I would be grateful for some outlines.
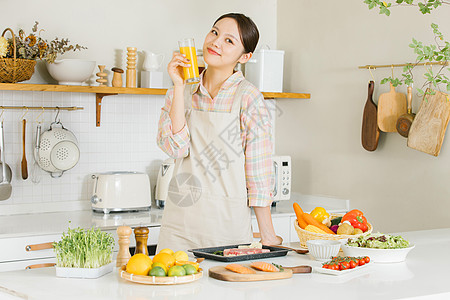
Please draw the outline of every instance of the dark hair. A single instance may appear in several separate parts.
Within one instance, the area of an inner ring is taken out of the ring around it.
[[[219,20],[226,18],[230,18],[234,19],[237,23],[239,32],[240,33],[241,41],[244,47],[244,53],[254,52],[258,42],[259,38],[259,32],[257,27],[255,23],[248,17],[242,14],[238,13],[229,13],[221,16],[214,22],[214,26]]]

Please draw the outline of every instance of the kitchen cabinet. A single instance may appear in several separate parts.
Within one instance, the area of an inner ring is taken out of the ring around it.
[[[62,233],[60,234],[27,236],[12,238],[6,238],[0,239],[0,249],[2,249],[2,254],[0,258],[0,272],[24,269],[30,266],[39,264],[54,263],[56,262],[54,250],[50,247],[52,242],[60,240]],[[160,226],[151,226],[149,229],[149,236],[147,246],[156,245],[159,236]],[[102,230],[105,232],[112,234],[115,241],[113,252],[113,261],[116,257],[119,249],[118,238],[116,230]],[[136,247],[136,242],[133,233],[130,237],[130,247]]]
[[[8,83],[0,83],[0,90],[31,91],[63,92],[94,93],[96,94],[96,126],[100,127],[101,108],[103,97],[120,94],[130,94],[153,95],[165,95],[168,89],[142,88],[110,87],[104,86],[72,86],[58,85],[36,84]],[[263,92],[264,98],[267,99],[289,98],[296,99],[310,99],[310,94],[306,93],[283,93]]]

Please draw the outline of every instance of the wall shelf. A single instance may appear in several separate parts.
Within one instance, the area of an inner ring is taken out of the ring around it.
[[[165,95],[168,89],[140,88],[112,87],[90,86],[74,86],[58,85],[36,84],[8,83],[0,83],[0,90],[31,91],[60,92],[92,93],[96,93],[96,126],[100,127],[101,108],[103,97],[108,96],[122,94],[156,95]],[[265,99],[289,98],[292,99],[310,99],[310,94],[306,93],[282,93],[262,92]]]

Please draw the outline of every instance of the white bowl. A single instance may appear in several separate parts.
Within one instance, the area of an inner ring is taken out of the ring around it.
[[[332,257],[337,256],[341,246],[341,242],[334,240],[309,240],[306,242],[307,246],[310,253],[316,260],[321,261],[326,261],[331,259]]]
[[[46,63],[48,71],[53,78],[61,85],[80,85],[89,78],[92,74],[94,70],[96,62],[92,61],[77,59],[64,59],[60,60],[57,60],[53,63]]]
[[[408,253],[416,246],[412,245],[406,248],[392,249],[379,249],[373,248],[355,247],[346,245],[342,245],[342,249],[345,256],[368,256],[372,262],[381,263],[392,263],[401,262],[405,261]]]

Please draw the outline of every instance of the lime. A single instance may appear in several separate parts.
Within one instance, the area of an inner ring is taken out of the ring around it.
[[[168,276],[185,276],[186,274],[186,273],[185,269],[181,266],[172,266],[168,271]]]
[[[197,271],[196,267],[191,264],[184,264],[182,267],[185,269],[186,275],[190,275],[198,273],[197,272]]]
[[[155,262],[152,264],[152,268],[156,267],[160,267],[164,269],[165,273],[167,274],[168,269],[167,269],[165,265],[159,262]]]
[[[165,277],[166,275],[166,274],[163,268],[158,266],[154,266],[156,267],[153,267],[150,271],[148,275],[150,276]]]

